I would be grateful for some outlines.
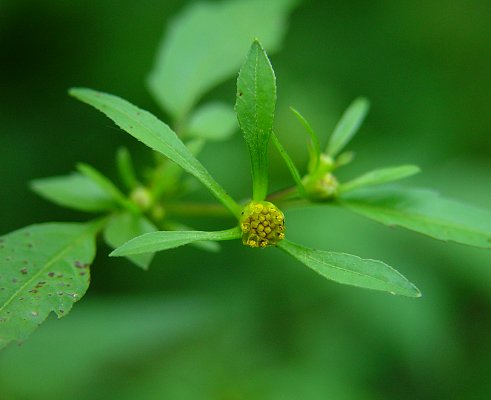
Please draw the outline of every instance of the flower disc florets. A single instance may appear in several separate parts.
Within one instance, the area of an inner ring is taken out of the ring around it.
[[[242,238],[243,244],[252,247],[265,247],[274,245],[285,238],[285,221],[283,213],[272,203],[264,201],[259,202],[253,201],[245,206],[241,214],[240,225],[242,232]]]

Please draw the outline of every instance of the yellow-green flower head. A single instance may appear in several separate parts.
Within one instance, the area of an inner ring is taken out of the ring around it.
[[[272,203],[265,201],[258,202],[251,200],[244,208],[241,214],[240,225],[242,232],[242,238],[243,244],[252,247],[264,247],[276,245],[280,241],[285,238],[285,221],[283,213]]]

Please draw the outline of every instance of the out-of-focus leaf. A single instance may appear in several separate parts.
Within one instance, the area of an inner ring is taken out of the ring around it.
[[[413,165],[403,165],[400,166],[377,169],[366,173],[352,180],[342,184],[340,188],[341,192],[348,192],[362,187],[378,185],[399,180],[416,174],[420,172],[420,168]]]
[[[239,73],[237,84],[237,92],[235,109],[240,126],[250,154],[253,185],[253,200],[262,201],[267,196],[268,182],[268,145],[272,131],[276,101],[276,84],[274,72],[266,53],[259,42],[255,40]]]
[[[13,341],[22,341],[40,325],[53,310],[59,318],[65,316],[72,307],[86,292],[90,279],[89,267],[95,255],[95,234],[101,226],[101,222],[87,224],[52,223],[32,225],[0,237],[0,349]]]
[[[310,124],[303,116],[299,111],[292,107],[290,109],[308,133],[310,138],[309,147],[310,158],[309,163],[309,171],[311,172],[315,170],[318,164],[321,154],[321,150],[319,141],[317,136]]]
[[[129,150],[125,147],[121,147],[117,149],[116,158],[116,162],[119,174],[122,181],[126,188],[130,190],[136,188],[139,184],[138,182]]]
[[[361,215],[390,226],[400,226],[442,240],[455,242],[480,247],[491,248],[491,212],[441,197],[438,193],[429,190],[393,188],[383,189],[367,188],[343,195],[339,200],[339,204]]]
[[[116,208],[116,203],[110,195],[97,184],[90,179],[78,173],[74,173],[70,175],[37,179],[31,182],[30,186],[33,191],[42,197],[61,206],[83,211],[92,212],[98,212],[107,211]]]
[[[100,186],[107,194],[123,207],[133,212],[138,213],[138,207],[128,199],[126,197],[112,182],[111,180],[106,177],[101,173],[91,166],[86,164],[81,163],[77,165],[77,169],[85,176],[90,179],[96,184]]]
[[[236,227],[228,230],[210,232],[200,231],[163,231],[148,233],[131,240],[115,250],[109,255],[114,256],[123,256],[153,252],[170,249],[185,245],[193,242],[206,240],[217,241],[237,239],[241,237],[241,233],[240,228]]]
[[[301,197],[307,197],[307,194],[301,178],[300,174],[293,161],[286,151],[282,145],[274,132],[272,134],[272,139],[275,146],[285,162],[297,186],[297,190]]]
[[[125,212],[115,215],[110,219],[104,231],[104,238],[107,244],[114,249],[120,246],[130,240],[145,233],[157,231],[156,227],[142,215],[135,215],[128,212]],[[140,255],[128,256],[128,257],[133,263],[145,270],[149,267],[154,255],[153,253],[149,253]]]
[[[336,126],[334,131],[329,140],[326,151],[331,157],[337,156],[349,142],[356,133],[363,122],[369,109],[369,101],[364,98],[356,98],[345,112]]]
[[[203,183],[217,199],[223,203],[233,214],[238,216],[241,208],[215,180],[178,137],[167,125],[148,112],[140,109],[128,102],[116,96],[87,89],[70,89],[70,94],[80,100],[96,108],[110,118],[122,129],[154,150],[161,153],[176,163]]]
[[[412,297],[419,297],[422,295],[417,288],[402,275],[394,269],[386,264],[380,261],[364,259],[356,256],[342,253],[329,252],[307,248],[283,239],[277,246],[294,257],[307,266],[326,278],[341,283],[376,290],[384,291],[394,294]]]
[[[189,6],[170,26],[160,45],[155,65],[149,77],[150,91],[161,106],[179,120],[187,114],[204,93],[226,79],[233,76],[239,68],[252,40],[258,37],[270,52],[277,50],[286,30],[287,16],[297,0],[236,0],[216,3],[208,2],[196,2]]]
[[[202,138],[211,141],[220,141],[228,139],[233,134],[237,128],[237,120],[233,108],[225,103],[217,102],[209,103],[202,106],[193,113],[187,127],[186,134],[192,137]]]

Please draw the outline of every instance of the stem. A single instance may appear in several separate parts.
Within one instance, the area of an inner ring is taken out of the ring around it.
[[[284,189],[282,189],[267,196],[267,201],[275,202],[277,203],[287,199],[288,198],[292,195],[298,193],[297,188],[296,186],[292,186]]]
[[[199,216],[222,217],[226,217],[230,216],[230,211],[222,205],[218,204],[186,202],[180,202],[178,203],[165,203],[164,208],[169,214],[183,216]]]

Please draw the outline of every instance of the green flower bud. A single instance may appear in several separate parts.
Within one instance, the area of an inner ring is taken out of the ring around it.
[[[277,243],[285,238],[285,221],[283,213],[272,203],[265,201],[258,202],[252,201],[243,208],[239,222],[242,233],[242,241],[244,245],[251,247],[264,247],[276,245]]]
[[[314,201],[326,201],[334,199],[338,195],[339,189],[339,184],[335,176],[331,173],[326,173],[319,177],[308,175],[303,179],[303,182],[310,199]]]
[[[131,192],[130,197],[131,201],[137,205],[142,211],[147,211],[151,206],[153,202],[152,196],[150,192],[146,187],[140,186],[135,189]]]

